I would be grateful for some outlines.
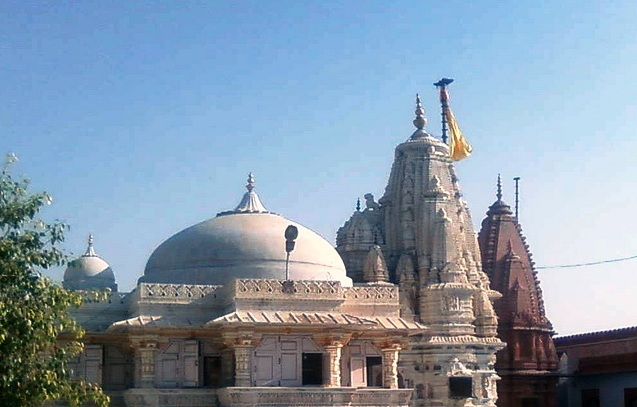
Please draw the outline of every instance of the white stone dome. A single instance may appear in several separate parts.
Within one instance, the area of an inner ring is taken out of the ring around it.
[[[109,264],[95,253],[93,246],[93,237],[89,236],[88,248],[84,255],[69,262],[64,274],[63,286],[68,289],[73,290],[98,290],[108,288],[117,292],[117,287],[114,273]]]
[[[250,177],[247,192],[238,207],[233,211],[221,213],[216,217],[187,228],[171,237],[158,246],[148,260],[144,274],[139,281],[158,283],[224,285],[237,278],[272,279],[286,279],[285,266],[286,257],[284,233],[289,224],[299,228],[295,248],[290,254],[289,275],[290,280],[314,280],[339,281],[345,286],[351,286],[353,281],[347,276],[343,261],[331,244],[312,230],[265,209],[253,189],[253,179]]]

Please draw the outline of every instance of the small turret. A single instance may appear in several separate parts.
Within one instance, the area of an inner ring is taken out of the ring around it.
[[[117,286],[113,271],[107,262],[97,255],[94,249],[94,240],[92,235],[89,235],[87,248],[84,254],[80,257],[70,262],[67,267],[64,274],[63,287],[70,290],[98,290],[109,289],[112,291],[117,291]]]

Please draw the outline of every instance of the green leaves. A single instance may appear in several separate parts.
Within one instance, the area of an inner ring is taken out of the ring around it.
[[[0,174],[0,405],[15,406],[39,406],[47,400],[64,400],[73,407],[91,401],[100,407],[108,407],[109,399],[98,386],[79,380],[70,380],[68,362],[84,350],[80,341],[84,332],[68,312],[70,307],[79,307],[83,301],[80,296],[55,284],[49,279],[41,275],[41,270],[65,264],[67,256],[56,246],[64,240],[64,232],[68,227],[62,223],[47,223],[36,217],[42,206],[51,204],[51,197],[45,193],[28,193],[29,182],[24,179],[14,180],[9,167],[18,160],[14,155],[9,155]]]

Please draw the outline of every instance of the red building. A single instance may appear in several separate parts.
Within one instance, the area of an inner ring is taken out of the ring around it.
[[[552,325],[546,316],[540,286],[528,246],[522,234],[521,228],[510,207],[502,201],[501,184],[498,178],[497,200],[491,205],[483,222],[478,237],[482,259],[483,269],[489,277],[493,289],[502,293],[502,298],[495,301],[494,306],[499,319],[498,324],[498,332],[501,339],[507,343],[507,347],[497,354],[496,370],[502,379],[498,384],[498,407],[556,407],[557,396],[556,392],[558,360],[552,337]]]

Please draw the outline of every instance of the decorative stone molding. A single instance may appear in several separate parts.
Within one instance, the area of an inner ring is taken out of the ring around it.
[[[154,283],[140,283],[138,287],[140,298],[160,298],[180,300],[192,300],[205,297],[221,288],[223,286],[201,285],[166,284]]]
[[[219,405],[216,393],[217,389],[130,389],[124,391],[123,395],[126,405],[130,407],[152,407],[156,406],[169,407],[206,407]]]
[[[375,302],[379,300],[393,300],[398,298],[398,287],[394,286],[367,286],[363,287],[359,286],[344,290],[344,299],[367,300]]]
[[[306,299],[327,299],[342,298],[343,289],[339,281],[328,281],[296,280],[290,281],[266,279],[240,279],[234,281],[235,298],[288,298],[292,295],[301,295]]]
[[[357,388],[332,388],[293,387],[289,388],[281,387],[263,387],[241,388],[231,387],[217,390],[220,405],[242,407],[267,406],[290,407],[303,407],[307,406],[318,407],[351,407],[366,406],[370,407],[377,406],[409,407],[412,389],[399,389]]]

